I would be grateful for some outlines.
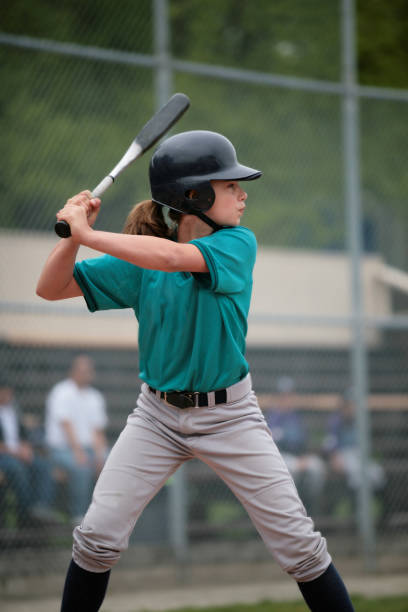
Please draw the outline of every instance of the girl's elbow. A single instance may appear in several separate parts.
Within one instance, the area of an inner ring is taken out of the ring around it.
[[[50,301],[55,301],[61,298],[54,292],[51,289],[44,286],[40,283],[39,283],[36,288],[36,295],[45,300]]]
[[[41,298],[48,301],[52,301],[56,298],[53,297],[43,288],[39,286],[37,286],[36,291],[36,295]]]

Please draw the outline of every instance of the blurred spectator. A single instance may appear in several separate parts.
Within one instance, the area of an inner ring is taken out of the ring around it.
[[[51,389],[46,402],[46,439],[54,466],[66,472],[68,480],[68,509],[73,523],[78,524],[88,508],[94,483],[106,458],[107,444],[104,430],[107,424],[105,401],[103,395],[91,385],[95,375],[93,362],[87,355],[79,355],[72,362],[69,378],[58,383]]]
[[[324,461],[316,454],[308,451],[308,445],[307,432],[302,419],[296,408],[297,400],[294,380],[286,375],[278,379],[277,384],[278,398],[276,404],[265,411],[265,417],[274,439],[283,457],[294,480],[307,511],[312,515],[317,515],[320,511],[321,496],[326,477],[326,469]]]
[[[329,417],[327,429],[327,435],[324,441],[324,450],[327,454],[330,467],[332,471],[345,477],[346,483],[350,490],[356,491],[361,484],[360,462],[357,435],[357,430],[355,424],[355,416],[354,403],[352,397],[352,390],[348,389],[342,397],[337,411]],[[385,486],[385,473],[383,467],[375,461],[371,460],[368,465],[368,475],[373,492],[380,490]]]
[[[0,473],[4,479],[5,485],[13,491],[15,497],[17,526],[26,526],[39,521],[54,522],[57,518],[50,508],[53,491],[53,486],[50,463],[43,452],[38,452],[29,440],[29,430],[24,426],[15,403],[13,390],[6,379],[0,379]]]

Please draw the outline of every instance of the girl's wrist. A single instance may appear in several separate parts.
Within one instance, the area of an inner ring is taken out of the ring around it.
[[[82,229],[81,230],[77,238],[78,244],[86,246],[91,247],[92,237],[94,233],[94,231],[91,226],[87,226],[86,228]]]
[[[76,255],[81,244],[78,239],[71,235],[70,237],[66,238],[61,238],[57,244],[57,249],[65,255],[63,256],[76,256]]]

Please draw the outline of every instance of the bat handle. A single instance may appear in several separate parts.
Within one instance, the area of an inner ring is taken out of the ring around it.
[[[108,175],[93,189],[92,194],[92,196],[98,198],[111,186],[114,180],[114,176]]]
[[[96,186],[92,193],[92,197],[100,197],[108,188],[113,183],[114,179],[112,176],[108,175]],[[56,222],[54,228],[57,235],[62,238],[67,238],[71,236],[71,233],[69,225],[66,221],[62,220]]]
[[[54,229],[57,235],[62,238],[67,238],[71,236],[71,232],[69,224],[65,221],[64,220],[60,220],[55,223]]]

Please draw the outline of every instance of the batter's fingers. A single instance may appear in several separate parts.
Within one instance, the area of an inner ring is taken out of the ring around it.
[[[79,196],[75,196],[67,201],[65,206],[69,207],[70,206],[78,206],[84,208],[86,211],[87,215],[89,215],[91,211],[94,207],[96,204],[90,199],[86,196],[78,195]]]
[[[84,190],[78,195],[83,195],[90,199],[92,199],[92,192],[89,190]]]
[[[59,210],[57,214],[65,213],[78,208],[81,208],[85,210],[86,214],[88,214],[91,209],[91,206],[89,202],[81,201],[71,201],[69,200],[62,209]]]
[[[65,220],[66,213],[66,209],[64,213],[64,209],[61,209],[61,210],[57,212],[56,217],[58,221]]]
[[[67,203],[74,204],[88,203],[92,198],[92,194],[89,190],[85,190],[75,195],[67,200]]]
[[[63,208],[59,210],[56,216],[58,220],[67,220],[72,217],[73,214],[76,217],[80,216],[84,213],[87,218],[91,212],[91,207],[84,204],[82,205],[66,204]]]

